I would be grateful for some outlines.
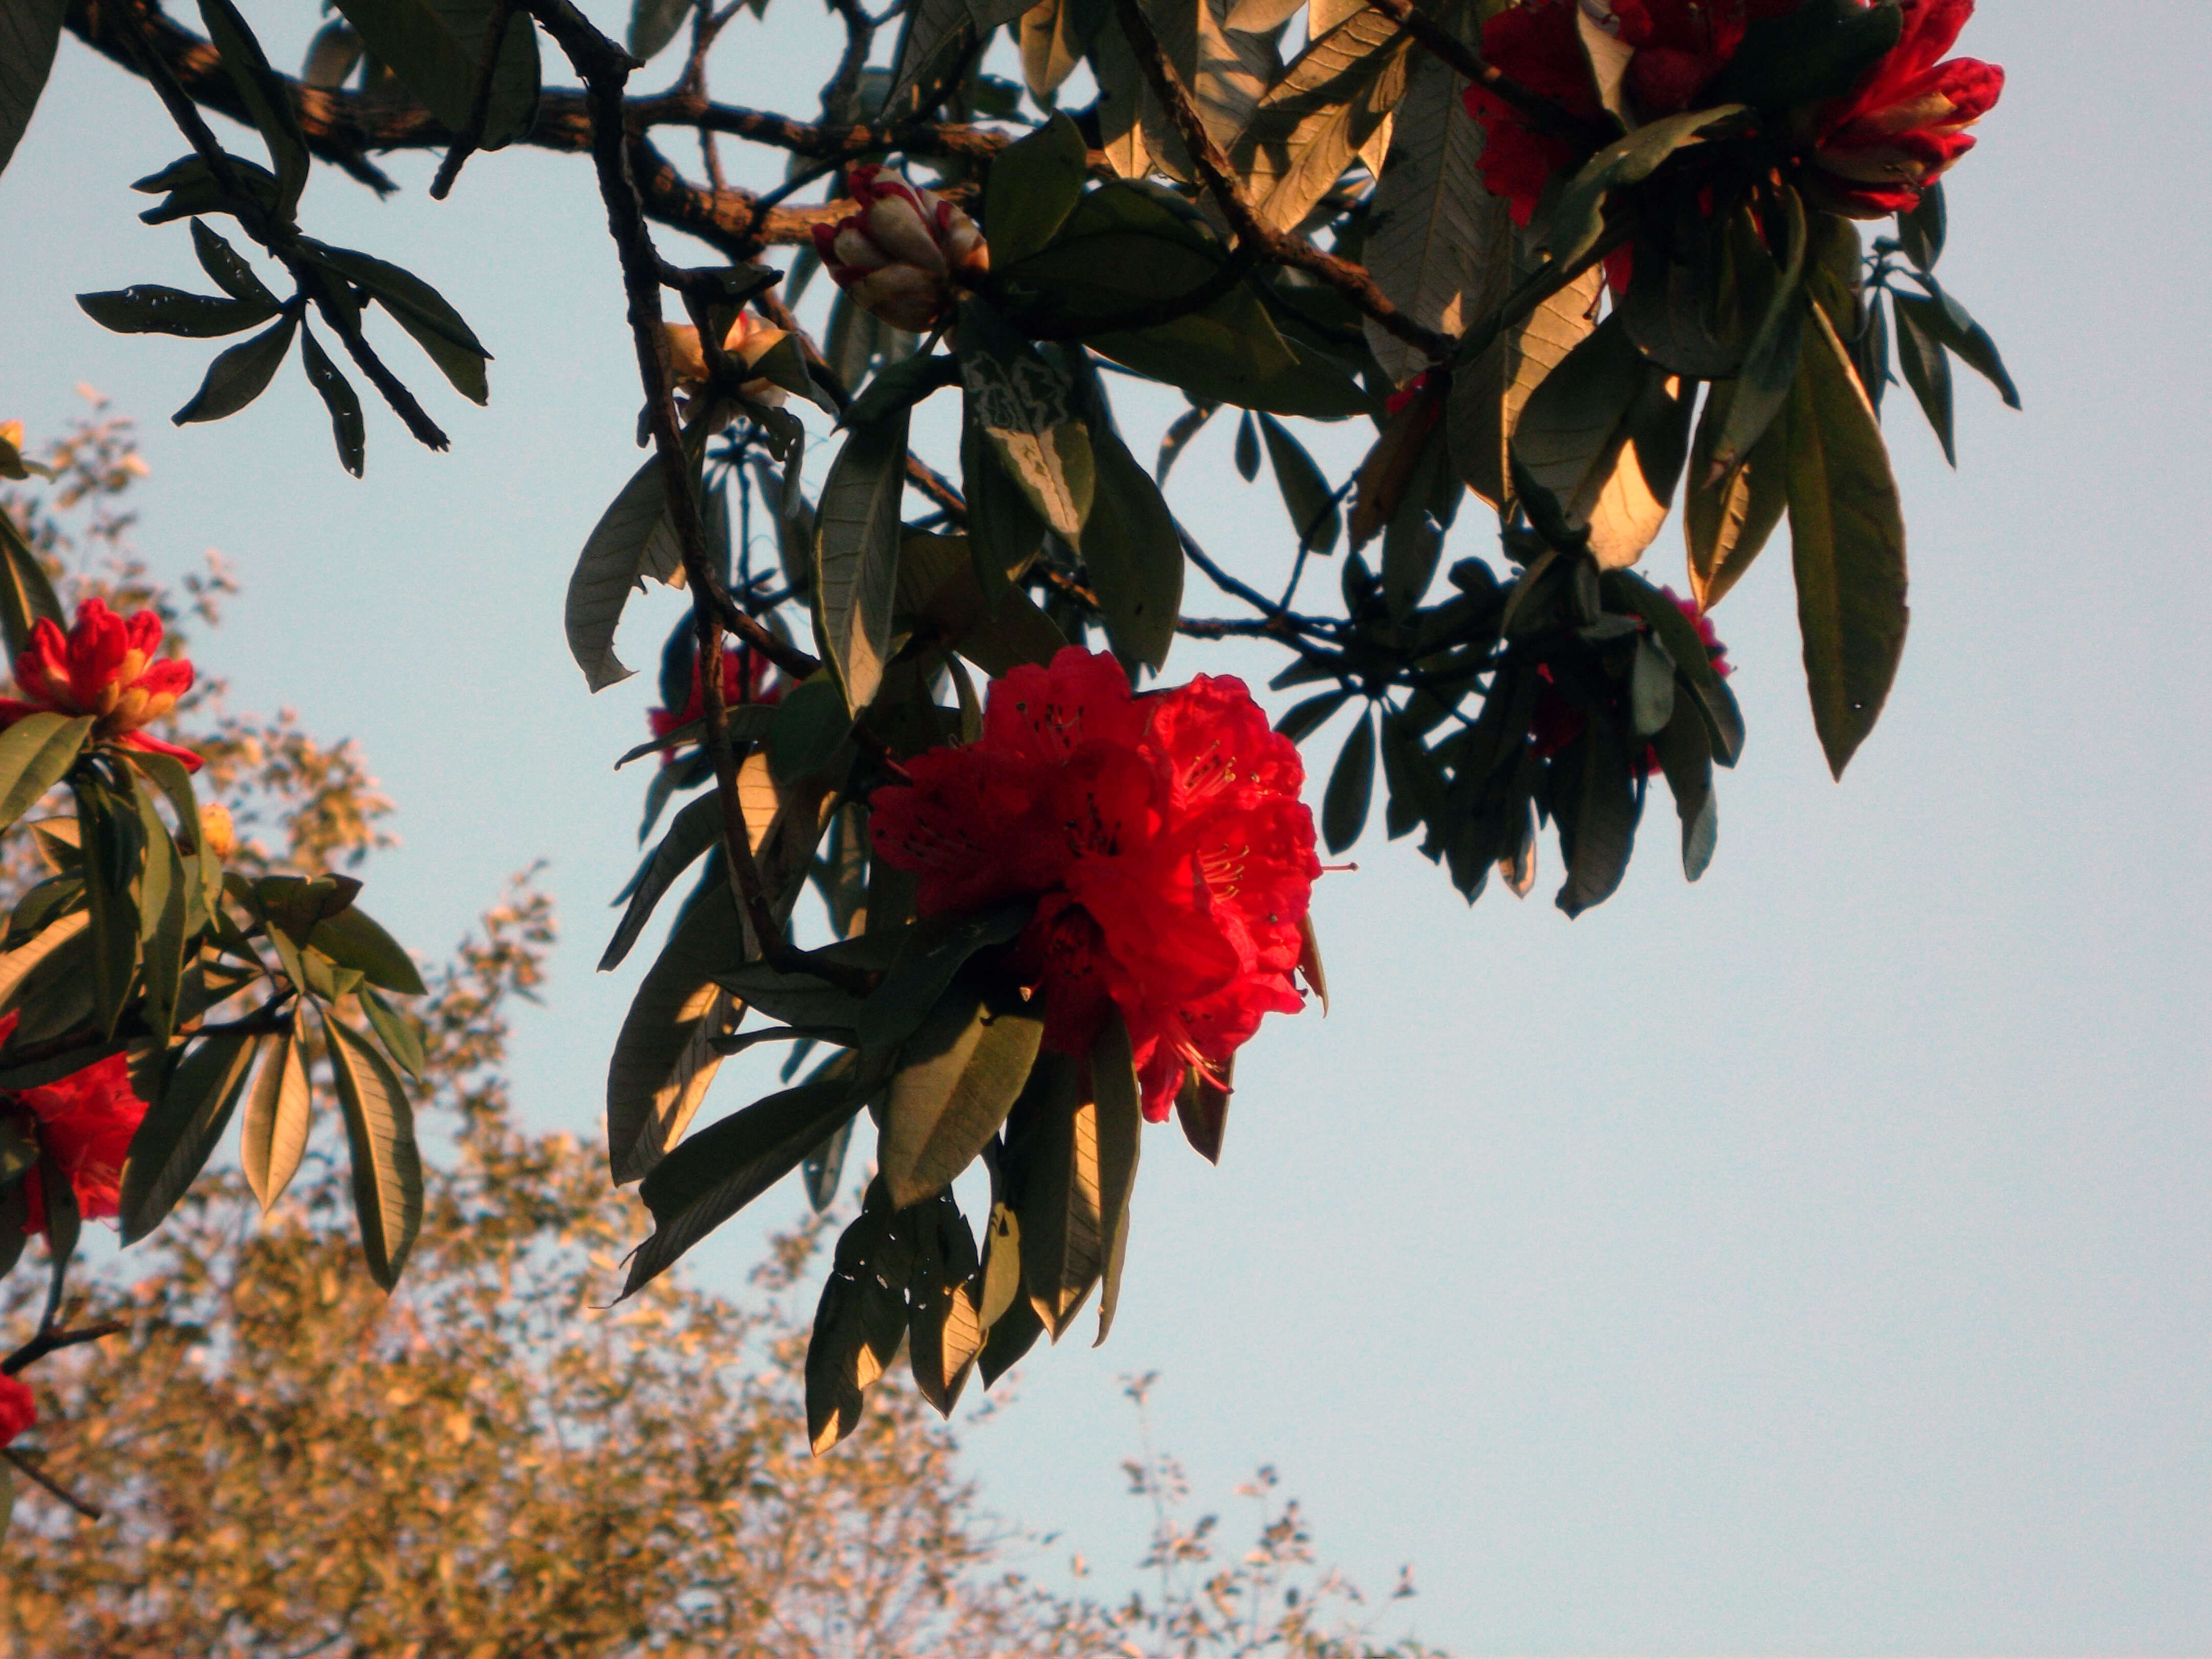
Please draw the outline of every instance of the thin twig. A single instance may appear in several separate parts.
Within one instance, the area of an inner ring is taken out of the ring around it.
[[[37,1461],[21,1449],[8,1447],[0,1449],[0,1455],[27,1477],[87,1519],[97,1521],[104,1518],[105,1511],[99,1506],[73,1493],[40,1468]]]
[[[128,1322],[117,1318],[72,1329],[45,1328],[0,1361],[0,1375],[15,1376],[50,1353],[127,1331]]]

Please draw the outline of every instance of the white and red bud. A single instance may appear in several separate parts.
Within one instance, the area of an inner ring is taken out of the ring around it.
[[[957,289],[988,270],[988,246],[970,217],[962,209],[872,165],[853,169],[848,181],[856,210],[836,223],[814,226],[815,247],[830,275],[863,309],[909,332],[923,333],[946,319]]]

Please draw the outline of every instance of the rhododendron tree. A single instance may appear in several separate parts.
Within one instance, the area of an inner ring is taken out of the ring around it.
[[[2000,70],[1956,53],[1972,0],[912,0],[877,14],[835,0],[845,43],[805,118],[717,102],[714,66],[757,39],[741,7],[639,0],[621,44],[563,0],[441,0],[434,28],[403,0],[341,0],[290,78],[228,0],[199,0],[197,30],[141,0],[70,0],[66,28],[160,95],[187,153],[135,186],[188,234],[216,294],[142,285],[79,296],[106,327],[194,338],[248,335],[216,356],[179,423],[219,419],[254,398],[297,346],[348,470],[366,467],[362,378],[418,441],[450,441],[386,352],[393,324],[465,399],[488,398],[487,344],[423,276],[313,237],[314,162],[389,190],[372,151],[441,149],[435,198],[496,171],[504,145],[588,151],[643,392],[641,464],[580,540],[564,608],[565,645],[593,694],[628,679],[617,632],[656,586],[684,593],[647,726],[644,853],[601,966],[622,968],[676,884],[698,872],[611,1048],[605,1109],[611,1174],[640,1187],[653,1229],[629,1263],[632,1292],[794,1170],[826,1206],[863,1115],[875,1126],[877,1176],[835,1253],[806,1371],[814,1443],[843,1436],[898,1349],[940,1409],[1097,1299],[1111,1320],[1145,1122],[1172,1117],[1207,1158],[1222,1156],[1237,1054],[1322,988],[1309,899],[1320,860],[1359,842],[1376,804],[1471,902],[1491,880],[1528,892],[1548,825],[1570,917],[1617,890],[1662,778],[1691,880],[1717,855],[1716,780],[1746,745],[1711,617],[1784,523],[1814,726],[1837,777],[1873,731],[1896,676],[1907,629],[1905,516],[1880,422],[1894,368],[1950,451],[1954,359],[2017,401],[1996,346],[1940,280],[1946,188],[2002,90]],[[1212,420],[1235,420],[1237,471],[1273,476],[1288,526],[1240,575],[1199,545],[1165,494],[1178,459]],[[296,982],[337,1005],[357,993],[392,1055],[398,1017],[352,979],[347,889],[223,884]],[[153,763],[70,678],[57,631],[41,633],[3,748],[87,722],[88,791]],[[781,1090],[694,1129],[723,1058],[768,1042],[791,1044]],[[1246,684],[1203,672],[1196,647],[1231,637],[1285,653],[1267,690],[1297,696],[1270,726]],[[1688,601],[1640,571],[1679,507]],[[207,857],[167,889],[225,949]],[[1358,461],[1329,469],[1308,447],[1317,423],[1365,424]],[[112,1042],[128,992],[118,923],[98,1007]],[[1349,732],[1311,792],[1297,746],[1341,716]],[[1122,425],[1179,393],[1148,469]],[[951,1183],[980,1159],[992,1181],[988,1215],[962,1214]],[[164,695],[143,665],[113,690],[125,724]],[[725,174],[728,140],[783,163],[748,188]],[[204,110],[253,128],[267,162],[224,147]],[[672,128],[699,139],[702,180],[661,148]],[[84,846],[121,809],[80,791]],[[665,52],[671,90],[635,90]]]

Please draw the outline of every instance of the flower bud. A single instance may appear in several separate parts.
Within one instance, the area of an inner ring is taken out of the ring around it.
[[[199,808],[199,826],[203,845],[214,853],[218,861],[227,861],[236,850],[237,841],[234,819],[228,808],[218,803],[207,803]]]
[[[661,326],[669,359],[672,389],[682,398],[696,398],[705,387],[710,377],[697,329],[693,325],[663,323]],[[739,312],[724,338],[724,352],[747,368],[753,366],[787,336],[787,331],[773,326],[750,313]],[[773,407],[782,407],[787,395],[783,389],[764,378],[745,380],[738,389],[745,398]]]
[[[909,332],[924,332],[945,319],[953,304],[954,290],[988,270],[988,246],[973,222],[962,210],[873,166],[854,168],[848,179],[856,210],[834,224],[817,223],[813,232],[817,252],[833,279],[865,310]]]

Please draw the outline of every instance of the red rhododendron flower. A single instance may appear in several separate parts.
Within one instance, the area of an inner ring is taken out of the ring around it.
[[[34,1425],[37,1419],[35,1403],[30,1389],[19,1376],[0,1373],[0,1447],[8,1444]]]
[[[1539,755],[1547,758],[1559,752],[1583,735],[1588,726],[1588,716],[1559,693],[1548,665],[1540,664],[1536,672],[1542,683],[1530,722],[1530,738]],[[1726,647],[1718,638],[1713,623],[1694,599],[1676,594],[1670,586],[1660,590],[1694,623],[1716,672],[1723,678],[1732,673],[1734,665],[1726,659]],[[1646,776],[1660,769],[1656,748],[1647,744],[1638,762],[1640,771]]]
[[[1061,1053],[1086,1055],[1110,1006],[1119,1008],[1130,1032],[1148,1120],[1164,1121],[1189,1068],[1216,1079],[1268,1012],[1297,1012],[1304,1002],[1292,981],[1317,863],[1312,814],[1299,799],[1304,770],[1294,744],[1275,733],[1239,679],[1202,677],[1177,690],[1136,697],[1113,658],[1068,647],[1046,668],[1022,665],[993,684],[976,743],[930,750],[907,763],[908,784],[879,788],[872,799],[874,848],[890,865],[916,872],[921,915],[967,911],[1006,898],[1035,896],[1037,910],[1011,953],[1013,967],[1044,1000],[1046,1045]]]
[[[1848,96],[1833,101],[1821,112],[1814,156],[1821,176],[1823,204],[1850,217],[1878,218],[1917,206],[1922,191],[1975,144],[1966,130],[1996,105],[2003,88],[2002,69],[1970,58],[1942,61],[1974,10],[1974,0],[1903,0],[1904,22],[1899,41]]]
[[[726,709],[744,703],[773,704],[781,700],[782,686],[769,684],[772,668],[766,659],[743,647],[728,647],[723,656],[723,694]],[[648,727],[655,738],[663,738],[687,724],[700,720],[704,714],[702,688],[695,653],[692,657],[689,697],[680,711],[657,708],[647,710]],[[662,751],[662,764],[673,764],[677,757],[673,749]]]
[[[1577,0],[1522,0],[1484,24],[1481,49],[1486,60],[1517,84],[1548,100],[1568,113],[1595,123],[1606,118],[1577,32]],[[1485,146],[1479,165],[1485,186],[1492,195],[1507,200],[1516,224],[1528,225],[1551,175],[1585,159],[1572,145],[1532,125],[1519,111],[1485,87],[1474,85],[1465,94],[1466,109],[1485,127]]]
[[[21,699],[0,699],[0,727],[40,711],[99,717],[93,736],[144,751],[169,755],[195,770],[202,763],[192,750],[152,738],[140,728],[166,715],[193,683],[194,671],[189,660],[159,656],[164,630],[156,614],[146,610],[124,619],[96,597],[81,604],[76,622],[66,635],[51,619],[40,619],[13,669]]]
[[[960,209],[872,164],[853,168],[848,180],[857,210],[833,224],[817,223],[811,231],[817,251],[830,276],[863,308],[909,332],[924,332],[945,319],[951,306],[953,284],[988,269],[988,246],[970,217]]]
[[[149,1107],[131,1091],[125,1056],[116,1054],[52,1083],[0,1096],[0,1110],[69,1176],[81,1215],[88,1218],[113,1217],[118,1210],[120,1175],[130,1145]],[[46,1222],[41,1170],[35,1167],[24,1176],[27,1233],[43,1234]],[[0,1046],[12,1035],[18,1016],[12,1012],[0,1021]]]

